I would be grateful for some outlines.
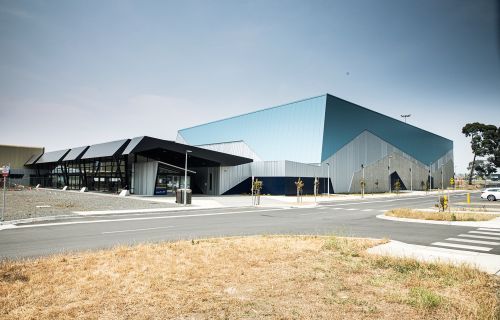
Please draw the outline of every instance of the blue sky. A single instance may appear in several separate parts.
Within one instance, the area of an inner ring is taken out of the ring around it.
[[[2,119],[0,143],[45,146],[47,151],[142,135],[173,139],[179,129],[312,96],[329,93],[395,118],[411,113],[410,123],[453,140],[455,144],[455,159],[458,172],[464,172],[466,165],[472,158],[467,139],[461,135],[461,127],[468,122],[477,121],[500,125],[500,66],[498,9],[495,1],[434,1],[125,1],[1,1],[0,6],[0,110]]]

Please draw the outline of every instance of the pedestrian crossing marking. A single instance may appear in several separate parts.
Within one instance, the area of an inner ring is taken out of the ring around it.
[[[499,236],[500,234],[500,229],[488,228],[479,228],[476,230],[486,231],[490,231],[499,232]]]
[[[463,234],[458,235],[461,237],[465,237],[481,239],[496,240],[500,240],[500,237],[486,236],[479,235]]]
[[[493,249],[489,247],[476,246],[468,245],[455,244],[453,243],[439,242],[435,242],[430,244],[436,246],[441,246],[454,248],[465,249],[480,251],[486,251],[484,252],[490,251]]]
[[[469,233],[482,234],[489,235],[493,235],[500,236],[500,234],[498,233],[491,232],[481,231],[469,231]]]
[[[500,242],[487,241],[481,240],[466,239],[458,238],[448,238],[445,240],[452,241],[470,243],[481,244],[488,245],[492,245],[497,246],[495,245],[500,245]]]

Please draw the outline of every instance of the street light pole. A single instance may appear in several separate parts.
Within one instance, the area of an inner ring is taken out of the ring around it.
[[[364,198],[365,186],[365,173],[364,166],[365,165],[361,164],[362,172],[362,198]]]
[[[389,182],[389,189],[390,193],[392,193],[392,189],[391,180],[390,168],[391,160],[392,156],[389,156],[388,159],[389,159],[389,163],[388,167],[389,177],[388,176]]]
[[[185,164],[184,187],[184,194],[183,203],[185,207],[187,203],[187,169],[188,153],[191,153],[191,150],[186,150],[185,155]]]
[[[330,181],[330,165],[327,161],[326,165],[327,163],[327,173],[328,177],[327,182],[327,192],[329,198],[330,195],[330,187],[329,189]]]
[[[431,183],[432,183],[431,173],[431,169],[432,163],[430,163],[429,166],[429,191],[431,191],[432,187]]]
[[[407,122],[407,118],[411,116],[411,114],[407,114],[405,115],[401,115],[401,117],[403,117],[405,121],[405,124]]]
[[[412,173],[412,169],[410,166],[410,179],[411,177],[410,186],[412,192],[413,190],[413,180]]]

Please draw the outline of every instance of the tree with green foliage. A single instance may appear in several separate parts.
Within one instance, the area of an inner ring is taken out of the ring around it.
[[[471,137],[471,148],[474,156],[470,168],[469,181],[469,185],[471,185],[474,171],[476,166],[476,161],[477,157],[482,157],[489,156],[488,161],[494,166],[500,166],[500,153],[499,149],[500,139],[500,129],[493,125],[488,125],[476,122],[466,124],[462,129],[462,133],[467,137]],[[496,170],[492,172],[496,172]]]
[[[496,168],[492,162],[480,159],[476,161],[473,170],[475,172],[475,176],[480,178],[484,180],[491,174],[495,172],[496,172]],[[466,169],[471,170],[472,162],[471,161]]]

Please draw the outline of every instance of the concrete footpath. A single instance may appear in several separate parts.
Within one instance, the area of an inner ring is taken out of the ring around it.
[[[390,242],[368,249],[367,251],[372,254],[383,255],[398,257],[413,258],[420,261],[427,262],[439,262],[450,263],[456,265],[464,264],[478,269],[491,274],[500,275],[500,256],[498,255],[477,252],[457,250],[410,244],[397,241],[390,241]]]

